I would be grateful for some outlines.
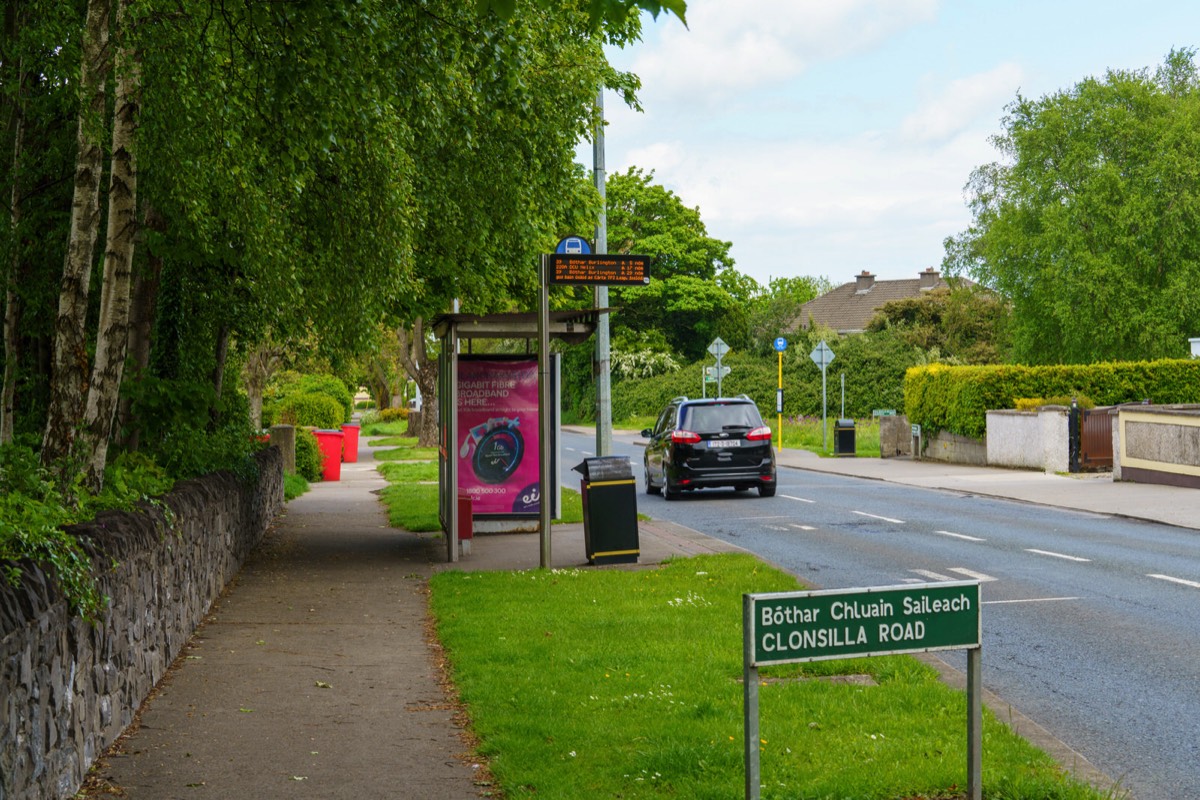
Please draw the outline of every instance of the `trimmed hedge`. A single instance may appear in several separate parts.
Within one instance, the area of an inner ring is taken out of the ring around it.
[[[316,482],[322,480],[323,472],[323,456],[320,449],[320,445],[314,433],[307,429],[297,429],[295,457],[296,458],[296,473],[310,482]]]
[[[325,394],[305,393],[286,396],[279,401],[275,410],[278,421],[283,424],[324,429],[339,429],[344,420],[344,407],[336,400]]]
[[[986,433],[986,411],[1013,408],[1019,398],[1085,396],[1100,407],[1147,400],[1159,404],[1194,403],[1200,401],[1200,360],[1164,360],[1102,363],[1088,365],[1006,366],[972,366],[954,367],[937,364],[910,368],[904,378],[904,407],[910,423],[919,424],[929,433],[944,431],[975,438],[983,438]]]

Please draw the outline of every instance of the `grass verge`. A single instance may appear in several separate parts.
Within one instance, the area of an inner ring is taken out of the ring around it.
[[[743,554],[677,559],[656,570],[567,570],[496,573],[443,572],[432,579],[431,606],[455,682],[499,787],[507,798],[574,798],[589,797],[726,799],[743,795],[741,593],[798,589],[792,577]],[[886,800],[959,797],[966,778],[965,697],[941,683],[931,669],[906,656],[776,667],[763,671],[760,691],[763,797]],[[1096,800],[1105,796],[1072,779],[1048,758],[985,712],[984,737],[984,791],[989,800]],[[871,684],[813,679],[843,672],[869,675]]]

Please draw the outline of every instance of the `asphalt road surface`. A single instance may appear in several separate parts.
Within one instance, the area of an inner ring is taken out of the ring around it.
[[[1200,544],[1195,530],[781,467],[776,498],[718,489],[686,494],[674,503],[644,494],[641,450],[629,436],[616,436],[612,454],[629,456],[638,480],[638,510],[734,543],[787,570],[814,588],[830,589],[969,579],[982,581],[983,684],[1079,752],[1139,798],[1200,798]],[[595,436],[566,433],[563,440],[564,484],[577,488],[579,476],[568,468],[594,453]],[[964,669],[965,653],[942,653],[944,659]]]

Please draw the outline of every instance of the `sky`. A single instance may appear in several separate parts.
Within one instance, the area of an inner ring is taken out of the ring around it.
[[[838,286],[866,269],[881,279],[915,278],[925,268],[941,269],[945,240],[971,224],[964,188],[974,168],[1001,159],[990,138],[1001,132],[1005,108],[1019,96],[1038,98],[1071,88],[1086,77],[1102,78],[1108,70],[1154,70],[1173,48],[1200,48],[1200,3],[1166,0],[1138,3],[1097,0],[688,0],[687,28],[674,16],[646,17],[642,41],[609,53],[611,63],[642,78],[641,113],[629,110],[615,93],[606,93],[605,167],[609,176],[634,166],[649,172],[688,207],[698,207],[710,236],[730,242],[736,269],[765,285],[772,277],[823,276]],[[591,143],[580,149],[580,161],[592,167]]]

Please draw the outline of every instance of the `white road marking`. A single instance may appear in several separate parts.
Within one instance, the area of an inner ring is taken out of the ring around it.
[[[778,525],[765,525],[764,527],[770,530],[783,531],[787,531],[788,529],[787,527]]]
[[[983,582],[990,582],[997,581],[998,579],[989,575],[963,568],[950,568],[950,571]]]
[[[791,524],[790,527],[800,530],[807,531],[817,530],[812,526],[796,524]]]
[[[1017,604],[1068,601],[1080,600],[1080,597],[1052,597],[1048,598],[1036,598],[1013,600],[1004,600],[982,601],[982,605]]]
[[[909,571],[929,579],[937,581],[943,581],[947,582],[955,580],[954,578],[942,574],[927,570],[917,569],[913,569]]]
[[[786,495],[779,495],[782,497],[788,499],[806,503],[815,503],[816,501],[809,499],[798,497]]]
[[[956,538],[962,540],[974,542],[983,542],[987,540],[979,537],[978,537],[942,530],[938,530],[934,532],[949,537]]]
[[[859,511],[853,511],[852,513],[867,517],[884,521],[896,524],[905,524],[903,520],[895,519]]]
[[[1162,574],[1149,574],[1148,577],[1166,581],[1194,588],[1200,589],[1200,582],[1191,581]]]
[[[1031,553],[1082,563],[1090,562],[1090,559],[1049,551],[1037,549],[1029,548],[1025,550]]]

